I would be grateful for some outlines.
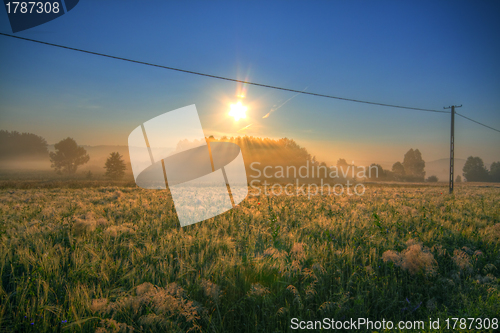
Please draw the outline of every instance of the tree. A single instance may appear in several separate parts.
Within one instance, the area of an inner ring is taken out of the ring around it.
[[[463,168],[463,175],[468,182],[481,182],[488,181],[489,176],[488,171],[485,167],[483,161],[480,157],[475,157],[469,156],[467,159],[465,164]]]
[[[74,139],[68,137],[68,138],[62,140],[54,145],[56,152],[50,152],[49,156],[50,156],[51,165],[57,173],[61,173],[74,174],[76,171],[79,165],[82,165],[88,162],[90,158],[86,151],[83,147],[79,147]]]
[[[0,130],[0,158],[14,158],[23,157],[46,158],[48,155],[47,143],[45,139],[32,133],[20,133],[16,131],[8,132],[10,131]]]
[[[385,171],[381,165],[379,164],[372,163],[369,167],[366,168],[368,174],[367,175],[368,178],[371,179],[376,179],[381,180],[385,179]]]
[[[413,181],[423,181],[425,176],[425,172],[424,170],[425,166],[425,162],[422,158],[420,151],[417,149],[410,149],[404,156],[403,164],[406,176],[407,179]]]
[[[349,165],[346,161],[345,159],[341,158],[337,161],[337,164],[336,164],[338,168],[348,167],[347,166]]]
[[[350,170],[349,169],[349,165],[346,161],[345,159],[341,158],[337,160],[337,164],[336,162],[337,170],[339,173],[343,173],[347,174]]]
[[[124,175],[124,171],[126,168],[126,166],[123,160],[122,161],[122,156],[117,152],[112,152],[108,158],[105,164],[105,169],[107,169],[105,176],[111,179],[117,180],[122,178]]]
[[[429,176],[427,179],[427,182],[438,182],[438,177],[434,175],[431,175],[433,176]]]
[[[396,180],[403,180],[405,175],[405,170],[403,164],[400,162],[395,162],[392,167],[392,171]]]
[[[462,179],[460,175],[459,174],[456,178],[455,182],[458,183],[462,182]]]
[[[495,182],[500,182],[500,162],[493,162],[490,167],[490,171],[489,173],[490,177],[490,181]]]

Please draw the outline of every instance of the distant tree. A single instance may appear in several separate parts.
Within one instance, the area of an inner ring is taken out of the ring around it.
[[[424,170],[425,166],[425,162],[422,158],[420,151],[417,149],[410,149],[404,156],[403,164],[406,176],[407,179],[411,181],[423,181],[425,176],[425,172]]]
[[[337,161],[337,164],[336,162],[337,167],[345,167],[349,165],[346,161],[345,159],[341,158]]]
[[[455,182],[458,183],[462,182],[462,179],[460,175],[459,174],[456,178]]]
[[[123,160],[122,161],[122,156],[117,152],[112,152],[108,158],[105,164],[105,169],[107,169],[105,176],[111,179],[117,180],[122,178],[124,175],[124,171],[126,168],[126,166]]]
[[[32,133],[20,133],[16,131],[8,132],[10,131],[0,130],[0,158],[27,157],[47,157],[48,155],[47,143],[45,139]]]
[[[341,172],[341,170],[347,171],[347,168],[349,165],[346,161],[345,159],[341,158],[337,161],[336,165],[339,172]]]
[[[367,177],[372,180],[381,180],[385,179],[386,174],[385,171],[381,165],[379,164],[372,163],[369,167],[366,168]]]
[[[88,162],[90,158],[86,151],[83,147],[79,147],[74,139],[68,137],[68,138],[62,140],[54,145],[56,152],[50,152],[49,157],[53,167],[57,173],[61,173],[74,174],[76,171],[79,165],[82,165]]]
[[[243,158],[245,162],[245,166],[249,173],[254,175],[258,174],[256,170],[260,171],[261,177],[264,168],[268,166],[281,166],[294,167],[297,172],[300,167],[308,165],[312,168],[312,157],[309,153],[306,148],[300,146],[294,140],[286,138],[276,139],[252,137],[253,136],[235,137],[228,137],[224,136],[220,138],[209,138],[209,142],[213,143],[220,142],[230,142],[235,143],[240,147]],[[283,177],[290,179],[294,178],[294,172],[285,170],[285,174],[279,179],[283,182]],[[316,166],[321,165],[321,161],[316,159]],[[312,178],[312,171],[310,168],[309,173]],[[251,181],[253,177],[247,176],[251,177],[247,180]],[[325,171],[321,171],[322,176]],[[316,177],[316,171],[313,176]],[[259,162],[256,164],[252,163]]]
[[[403,165],[401,162],[397,162],[393,164],[392,169],[393,174],[395,179],[398,180],[403,180],[405,175],[405,170]]]
[[[489,175],[488,171],[485,167],[483,161],[480,157],[475,157],[469,156],[467,159],[465,164],[463,168],[463,175],[468,182],[483,182],[488,181]]]
[[[427,182],[438,182],[438,177],[433,175],[431,177],[430,175],[427,179]]]
[[[490,181],[495,182],[500,182],[500,162],[493,162],[490,167],[489,176],[490,174]]]
[[[338,158],[336,165],[336,169],[340,176],[344,178],[344,174],[347,178],[351,178],[352,176],[352,172],[351,165],[347,163],[347,162],[344,158],[340,158],[339,160]]]

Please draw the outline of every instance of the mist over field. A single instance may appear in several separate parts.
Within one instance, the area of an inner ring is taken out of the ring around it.
[[[289,139],[274,140],[248,137],[240,137],[232,141],[238,143],[241,147],[245,161],[245,165],[250,182],[252,175],[256,175],[254,168],[262,169],[266,166],[281,166],[285,168],[294,165],[298,168],[313,158],[306,147],[301,147],[291,140],[289,146],[278,146]],[[78,168],[77,174],[82,175],[90,172],[95,176],[101,177],[105,172],[104,164],[112,152],[117,152],[121,155],[126,166],[125,173],[127,179],[131,179],[132,173],[128,146],[108,145],[101,145],[95,146],[81,145],[86,151],[90,157],[89,161]],[[30,172],[41,172],[49,178],[53,178],[50,160],[48,156],[39,157],[27,155],[23,156],[3,157],[0,161],[0,171],[4,178],[15,175],[29,177]],[[432,161],[425,161],[425,171],[427,176],[435,175],[440,182],[447,182],[449,177],[449,157]],[[455,158],[455,175],[461,175],[466,159]],[[376,159],[363,165],[377,164],[385,170],[389,170],[396,161],[379,163]],[[336,162],[330,165],[321,161],[316,162],[329,167],[336,166]],[[54,145],[46,145],[49,152],[55,151]],[[209,139],[213,141],[230,140],[226,137],[216,139]],[[351,177],[351,170],[343,170]],[[258,162],[253,169],[250,165],[254,162]],[[383,177],[374,180],[384,181]],[[382,155],[379,160],[385,161]],[[487,169],[489,164],[484,163]],[[349,165],[351,161],[346,161]]]

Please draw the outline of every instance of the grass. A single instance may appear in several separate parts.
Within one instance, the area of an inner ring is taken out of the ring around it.
[[[217,217],[180,229],[169,193],[165,191],[149,191],[131,187],[104,186],[76,188],[28,188],[4,186],[0,191],[0,275],[0,331],[45,332],[289,332],[292,318],[304,320],[367,318],[374,320],[410,321],[423,320],[426,324],[424,332],[446,331],[443,320],[453,317],[499,318],[500,310],[500,189],[460,186],[453,196],[443,192],[443,188],[414,185],[410,187],[369,185],[364,196],[321,196],[303,197],[271,196],[249,197],[236,208]],[[431,330],[427,325],[429,318],[441,318],[441,330]]]

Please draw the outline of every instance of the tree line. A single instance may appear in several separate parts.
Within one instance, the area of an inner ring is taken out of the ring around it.
[[[370,166],[377,166],[378,174],[376,177],[371,176],[370,180],[397,181],[422,182],[425,180],[425,163],[419,150],[411,148],[405,154],[403,158],[403,162],[399,161],[393,164],[391,170],[384,169],[380,164],[373,164]],[[430,176],[426,180],[430,182],[438,181],[437,176]]]
[[[425,176],[426,172],[424,170],[425,166],[425,162],[422,158],[420,151],[417,149],[410,149],[404,156],[403,162],[397,162],[393,164],[391,171],[383,169],[380,165],[374,164],[378,166],[379,173],[378,180],[395,181],[407,181],[420,182],[424,181]],[[478,157],[469,156],[466,161],[462,170],[462,175],[466,181],[473,182],[500,182],[500,162],[493,162],[490,167],[490,171],[486,168],[482,159]],[[432,175],[425,180],[429,182],[437,182],[438,180],[437,176]],[[462,178],[459,174],[456,178],[456,182],[462,182]]]
[[[16,131],[8,132],[10,131],[0,130],[0,158],[4,159],[30,157],[33,158],[48,157],[48,145],[45,139],[32,133],[20,133]]]
[[[377,172],[371,173],[366,178],[370,180],[423,182],[422,181],[434,182],[438,181],[437,176],[431,176],[425,179],[425,162],[420,151],[416,149],[409,149],[405,154],[402,162],[399,161],[393,164],[391,170],[384,169],[378,164],[362,167],[348,164],[344,158],[338,160],[336,166],[329,166],[324,162],[320,162],[303,147],[297,144],[294,140],[286,138],[278,139],[261,138],[250,136],[229,138],[224,136],[218,139],[211,136],[206,139],[210,142],[232,142],[238,145],[241,149],[248,175],[251,164],[256,161],[260,162],[259,166],[262,170],[267,166],[283,166],[306,167],[312,169],[321,167],[330,172],[333,168],[342,169],[350,168],[355,179],[360,170],[375,167]],[[75,140],[69,137],[60,141],[54,145],[55,151],[49,153],[46,139],[31,133],[20,133],[16,131],[10,132],[0,129],[0,158],[35,157],[50,157],[51,167],[59,174],[75,174],[79,166],[88,162],[90,158],[85,149],[77,144]],[[463,168],[463,176],[467,181],[476,182],[500,182],[500,162],[492,163],[489,171],[485,166],[483,160],[479,157],[469,156]],[[104,165],[106,170],[105,177],[117,180],[123,178],[126,168],[123,158],[118,152],[111,152]],[[457,176],[457,182],[461,181],[461,177]]]
[[[77,144],[75,140],[69,137],[60,141],[54,145],[55,152],[49,152],[46,140],[40,136],[30,133],[20,133],[16,131],[11,132],[4,130],[0,130],[0,159],[37,158],[50,158],[51,166],[58,174],[75,174],[79,166],[83,165],[89,161],[90,157],[85,149]],[[105,176],[110,179],[119,179],[123,178],[126,167],[121,155],[117,152],[112,152],[108,158],[104,167],[106,170]]]
[[[467,158],[467,159],[465,164],[463,168],[463,175],[467,181],[476,182],[500,182],[500,162],[493,162],[490,167],[490,171],[486,168],[483,161],[480,157],[475,157],[471,156]]]

